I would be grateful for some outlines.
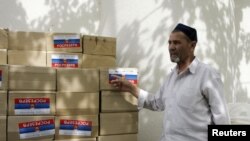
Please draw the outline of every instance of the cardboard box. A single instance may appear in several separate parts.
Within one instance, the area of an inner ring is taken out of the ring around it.
[[[82,139],[67,139],[57,140],[53,140],[56,141],[96,141],[96,138],[84,138]]]
[[[116,88],[111,85],[110,84],[111,80],[118,79],[113,76],[114,75],[120,77],[122,78],[120,79],[125,79],[131,82],[132,84],[137,85],[138,85],[138,70],[135,68],[105,68],[101,68],[100,71],[100,89],[103,90],[117,90],[117,88]]]
[[[18,32],[13,31],[9,31],[8,42],[9,40],[9,50],[19,50],[36,51],[46,51],[46,33],[40,32],[32,32],[16,31]]]
[[[6,116],[7,114],[7,91],[0,91],[0,106],[1,104],[0,109],[0,116]]]
[[[42,91],[9,91],[8,98],[8,115],[55,115],[55,98],[56,92]]]
[[[62,52],[67,52],[82,53],[82,39],[80,34],[74,33],[48,33],[47,36],[47,51]]]
[[[100,90],[117,90],[117,88],[113,87],[109,82],[109,77],[108,68],[100,68]]]
[[[82,54],[80,53],[58,53],[48,52],[47,55],[47,65],[48,67],[59,68],[81,68],[82,62]]]
[[[7,49],[0,49],[0,65],[4,65],[7,64]]]
[[[8,49],[8,29],[6,29],[0,28],[0,49]]]
[[[94,114],[99,114],[99,92],[93,93],[74,92],[57,92],[56,97],[57,102],[56,103],[56,114],[59,115],[84,115],[89,114],[87,115]]]
[[[0,116],[0,134],[1,132],[0,137],[0,141],[7,141],[6,137],[7,133],[6,125],[7,121],[7,120],[6,116]]]
[[[137,133],[138,131],[138,112],[128,112],[126,113],[100,113],[100,135],[109,135],[124,134],[128,134]]]
[[[104,68],[111,67],[115,67],[116,65],[116,61],[115,57],[111,56],[95,55],[91,55],[83,54],[82,61],[82,68],[97,68],[106,67]]]
[[[46,67],[40,67],[22,66],[13,65],[9,66],[9,90],[13,90],[22,91],[22,90],[27,91],[27,90],[36,91],[44,90],[51,91],[55,91],[56,89],[56,70],[52,68]]]
[[[69,68],[65,69],[57,69],[57,90],[60,92],[99,92],[99,73],[98,69],[72,69]]]
[[[102,113],[107,112],[134,112],[138,111],[137,106],[137,98],[136,98],[131,94],[129,92],[111,91],[101,91],[101,111]]]
[[[98,115],[81,115],[77,116],[56,116],[56,133],[55,138],[56,140],[61,139],[66,139],[93,138],[98,136],[99,125],[98,122]]]
[[[100,136],[98,137],[98,141],[137,141],[137,134],[126,134],[122,135],[118,135],[104,136]]]
[[[6,65],[0,65],[0,90],[7,90],[8,88],[8,66]]]
[[[83,49],[85,54],[89,54],[102,55],[116,56],[116,38],[110,37],[92,36],[84,35],[83,38]]]
[[[55,123],[54,116],[8,116],[8,129],[7,127],[8,133],[8,140],[11,141],[18,141],[22,139],[23,140],[24,139],[25,141],[28,140],[32,141],[33,140],[50,140],[54,139],[55,129]]]
[[[19,65],[34,66],[38,66],[45,67],[46,65],[46,52],[44,51],[23,51],[13,50],[9,50],[8,53],[8,64],[13,65]]]

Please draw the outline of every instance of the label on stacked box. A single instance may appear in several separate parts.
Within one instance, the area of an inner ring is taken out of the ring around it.
[[[135,68],[111,68],[108,70],[109,76],[109,83],[113,80],[118,79],[122,79],[130,81],[131,83],[137,85],[138,81],[138,70]]]
[[[47,120],[43,120],[27,122],[19,123],[19,129],[20,139],[24,139],[35,138],[45,136],[54,135],[55,133],[55,126],[54,119],[49,119]]]
[[[15,98],[15,115],[35,115],[50,114],[50,99],[48,98]]]
[[[55,35],[53,36],[54,48],[79,48],[81,47],[80,42],[81,42],[80,39],[80,35]]]
[[[92,126],[92,121],[75,120],[70,120],[62,119],[61,118],[60,123],[59,135],[67,135],[84,136],[91,136]]]
[[[52,62],[52,67],[70,68],[78,68],[78,59],[79,61],[78,55],[72,55],[58,54],[54,54],[51,56]]]

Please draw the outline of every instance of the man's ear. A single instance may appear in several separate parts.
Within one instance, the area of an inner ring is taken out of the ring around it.
[[[197,41],[196,43],[196,41],[192,41],[191,44],[192,48],[195,48],[196,46]]]

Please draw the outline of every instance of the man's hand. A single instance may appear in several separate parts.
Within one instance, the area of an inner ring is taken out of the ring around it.
[[[138,98],[138,90],[137,86],[133,84],[127,80],[121,77],[116,75],[113,75],[111,76],[116,78],[116,79],[111,81],[111,85],[116,88],[122,91],[129,92],[137,98]]]

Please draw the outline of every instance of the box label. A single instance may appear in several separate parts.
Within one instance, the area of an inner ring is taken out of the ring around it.
[[[83,136],[91,136],[92,126],[92,121],[75,120],[69,120],[61,119],[60,122],[60,126],[59,135],[66,135]]]
[[[125,79],[129,81],[133,84],[137,85],[138,81],[138,70],[134,68],[118,68],[114,69],[109,69],[109,83],[113,80],[118,79],[114,76],[117,76],[121,78],[121,79]]]
[[[80,45],[80,35],[55,35],[53,36],[54,48],[78,48],[82,47]]]
[[[0,70],[0,88],[2,85],[2,70]]]
[[[50,62],[52,62],[51,67],[62,68],[78,68],[78,55],[66,55],[52,54],[52,58],[51,56],[52,61]]]
[[[14,99],[15,103],[15,110],[14,108],[15,115],[35,115],[46,114],[50,114],[50,99],[48,98],[16,98]]]
[[[19,129],[20,139],[24,139],[40,137],[45,136],[54,135],[55,133],[55,128],[54,119],[47,119],[49,120],[45,120],[35,121],[19,123]]]

